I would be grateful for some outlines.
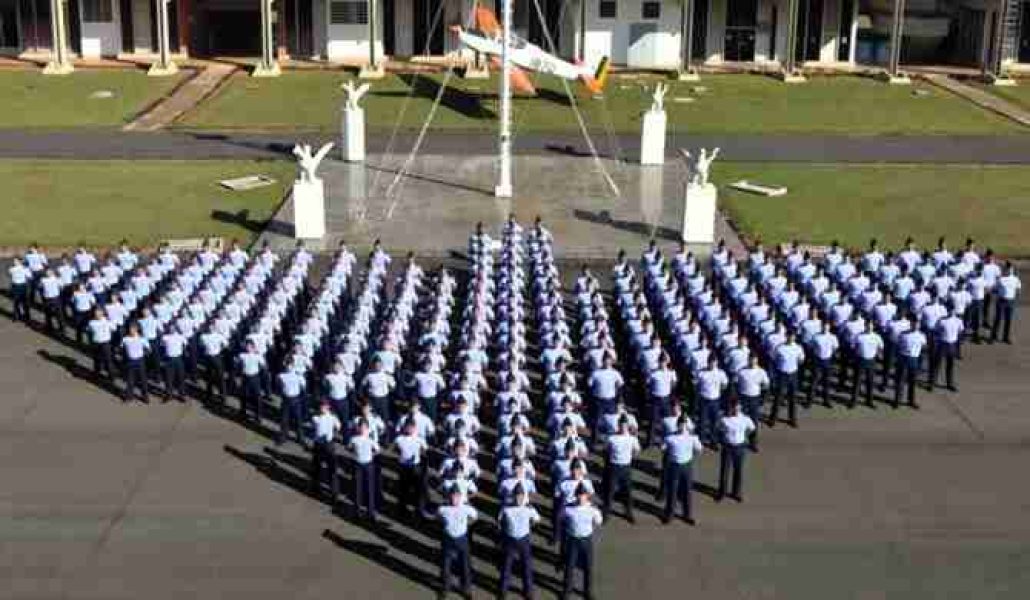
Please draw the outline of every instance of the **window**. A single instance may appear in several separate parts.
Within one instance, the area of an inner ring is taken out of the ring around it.
[[[613,19],[617,18],[617,4],[615,0],[600,0],[599,5],[599,18],[606,19]]]
[[[642,19],[661,19],[661,2],[657,1],[646,1],[641,4]]]
[[[352,25],[357,24],[364,25],[368,24],[368,3],[364,0],[355,1],[353,0],[344,0],[342,1],[332,1],[330,7],[330,23],[340,25]]]
[[[81,5],[82,17],[82,22],[97,23],[109,23],[113,21],[113,17],[112,4],[111,0],[83,0]]]

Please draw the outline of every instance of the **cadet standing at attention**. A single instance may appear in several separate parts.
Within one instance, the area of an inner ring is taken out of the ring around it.
[[[689,424],[689,418],[682,414],[677,421],[677,430],[664,438],[663,447],[665,453],[663,479],[666,496],[665,508],[662,520],[666,524],[671,521],[676,501],[680,501],[683,520],[691,525],[697,524],[692,516],[692,462],[695,455],[703,452],[703,446],[699,438],[692,433]]]
[[[719,488],[716,497],[717,501],[725,497],[731,469],[733,471],[732,484],[729,496],[742,503],[742,470],[747,448],[747,437],[755,428],[754,422],[748,417],[740,412],[739,405],[735,399],[730,402],[729,414],[720,420],[720,429],[722,433],[722,450],[720,464]]]
[[[498,519],[503,535],[502,545],[503,549],[499,596],[503,599],[507,591],[512,568],[517,559],[522,565],[523,597],[534,598],[533,579],[532,526],[540,521],[540,514],[528,501],[528,494],[521,485],[516,485],[513,495],[515,503],[502,508]]]
[[[468,533],[469,525],[478,518],[477,511],[471,506],[463,502],[463,494],[457,485],[449,489],[448,502],[440,506],[437,513],[439,519],[442,523],[441,558],[441,595],[446,596],[450,589],[452,568],[457,566],[461,583],[461,593],[468,599],[471,594],[471,575],[469,538]]]
[[[583,571],[583,596],[589,600],[592,596],[593,536],[596,527],[602,524],[604,515],[590,502],[590,493],[586,485],[580,484],[576,491],[576,505],[565,507],[561,518],[565,543],[563,589],[560,597],[564,600],[572,590],[574,571],[578,568]]]
[[[320,495],[324,464],[324,472],[329,476],[331,495],[330,504],[335,505],[339,495],[338,472],[338,465],[335,442],[342,428],[342,424],[333,412],[330,405],[327,401],[322,401],[319,414],[313,417],[314,439],[312,452],[311,475],[311,490],[316,496]]]

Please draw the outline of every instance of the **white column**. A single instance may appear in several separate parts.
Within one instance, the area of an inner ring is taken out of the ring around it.
[[[856,61],[856,52],[858,37],[858,27],[859,3],[857,0],[852,3],[853,10],[851,17],[850,29],[849,62],[853,65]]]
[[[892,23],[891,36],[891,43],[889,61],[887,74],[889,82],[895,84],[907,84],[911,81],[900,71],[900,61],[901,47],[903,39],[904,16],[905,10],[905,0],[895,0]]]
[[[170,49],[168,7],[170,0],[154,0],[158,42],[158,58],[151,66],[148,71],[148,76],[165,76],[175,74],[178,70],[177,65],[171,60]]]
[[[275,57],[274,38],[274,17],[274,0],[259,0],[260,4],[261,28],[261,56],[259,64],[252,73],[252,77],[277,77],[281,73],[279,65]]]
[[[65,9],[67,0],[51,0],[51,16],[52,46],[51,59],[42,72],[49,75],[62,75],[71,73],[74,69],[69,56],[67,40],[66,14]]]
[[[383,77],[385,73],[382,63],[382,57],[378,55],[377,51],[379,18],[378,9],[378,0],[368,0],[368,33],[369,55],[368,64],[362,67],[359,72],[359,78],[366,79],[379,79]]]

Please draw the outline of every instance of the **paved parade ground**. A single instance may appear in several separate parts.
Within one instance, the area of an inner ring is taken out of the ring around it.
[[[389,515],[375,531],[357,525],[306,494],[308,453],[292,443],[275,450],[266,431],[252,430],[199,404],[127,404],[88,380],[88,361],[83,352],[6,319],[9,306],[4,300],[0,352],[0,572],[5,598],[94,598],[99,600],[201,597],[238,598],[426,598],[435,592],[438,540],[433,530],[414,531]],[[745,475],[745,503],[715,503],[709,496],[719,461],[712,453],[701,457],[693,528],[679,522],[662,527],[653,498],[655,450],[638,461],[637,525],[630,525],[618,514],[604,527],[596,552],[595,591],[599,598],[705,597],[710,598],[1025,598],[1030,591],[1030,484],[1024,474],[1030,461],[1030,398],[1027,393],[1030,335],[1024,323],[1016,323],[1014,345],[967,346],[957,381],[961,392],[923,395],[920,410],[817,408],[802,412],[800,428],[762,429],[761,453],[750,456]],[[492,525],[481,522],[474,537],[475,597],[490,597],[497,586]],[[561,582],[552,565],[555,549],[536,539],[537,580],[544,597],[551,597]],[[487,500],[479,506],[493,513],[495,505]]]

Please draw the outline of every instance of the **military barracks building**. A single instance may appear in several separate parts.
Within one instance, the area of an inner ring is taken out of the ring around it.
[[[540,27],[532,0],[515,0],[515,18],[520,35],[546,48],[548,32],[562,56],[594,64],[603,56],[611,56],[614,64],[636,68],[681,69],[688,47],[693,64],[743,64],[757,67],[886,65],[894,36],[900,38],[901,63],[981,67],[988,65],[1030,70],[1030,0],[538,0],[548,27]],[[473,0],[169,0],[169,44],[174,56],[215,57],[259,56],[261,47],[263,2],[271,1],[271,30],[277,57],[348,63],[368,61],[370,38],[380,56],[396,57],[443,56],[456,49],[456,39],[446,27],[467,20]],[[156,11],[162,0],[0,0],[0,54],[34,56],[49,54],[57,25],[51,15],[59,5],[66,11],[67,47],[81,58],[148,56],[158,51]],[[369,28],[370,14],[375,16],[376,28]]]

